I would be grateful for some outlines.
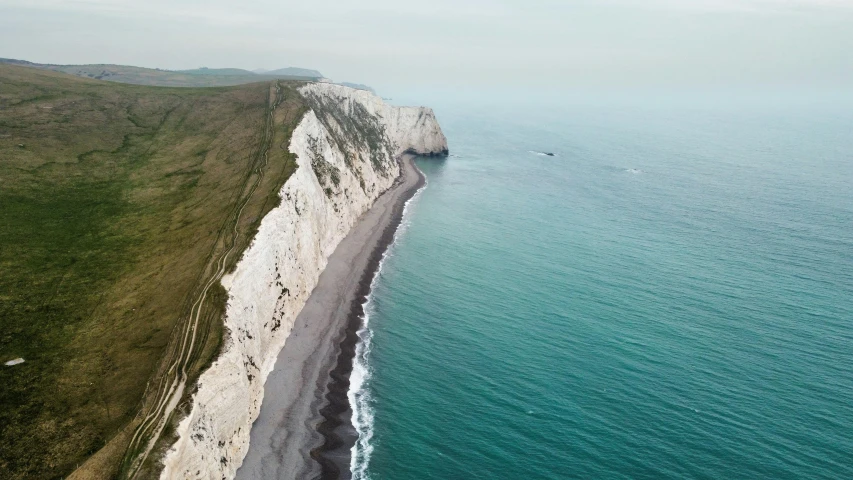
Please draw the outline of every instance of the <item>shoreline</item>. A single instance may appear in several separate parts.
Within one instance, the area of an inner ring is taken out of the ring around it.
[[[323,445],[312,450],[311,455],[321,466],[321,480],[349,480],[352,474],[350,470],[351,450],[358,438],[358,434],[352,423],[352,409],[348,395],[352,370],[359,338],[357,334],[364,322],[364,308],[376,275],[386,252],[391,245],[402,222],[406,204],[426,183],[424,175],[414,164],[415,155],[403,154],[401,158],[401,181],[399,185],[395,183],[390,189],[406,187],[397,198],[381,236],[370,255],[367,266],[363,271],[356,296],[352,300],[344,338],[339,345],[340,350],[335,368],[330,372],[325,397],[328,404],[319,411],[325,420],[316,428],[325,439]],[[410,168],[417,178],[413,185],[406,186],[403,177]]]
[[[404,153],[399,158],[401,173],[389,189],[377,198],[372,207],[358,221],[330,256],[315,288],[296,320],[293,329],[277,359],[275,367],[266,381],[264,397],[259,415],[252,426],[248,452],[235,478],[295,478],[350,479],[350,451],[357,438],[357,433],[352,425],[348,391],[358,337],[357,332],[362,325],[364,304],[384,253],[391,244],[402,221],[405,205],[425,183],[425,178],[413,163],[414,155]]]

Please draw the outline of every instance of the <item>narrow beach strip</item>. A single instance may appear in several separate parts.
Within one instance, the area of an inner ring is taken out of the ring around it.
[[[384,252],[393,241],[397,229],[402,222],[405,204],[425,184],[425,179],[414,164],[412,155],[402,155],[401,160],[401,173],[394,185],[381,195],[341,242],[330,257],[317,285],[296,320],[293,329],[277,359],[275,368],[266,381],[263,403],[258,417],[252,427],[249,450],[237,474],[237,479],[276,478],[301,478],[350,479],[350,451],[358,436],[350,421],[352,415],[347,395],[355,350],[363,315],[363,307]]]

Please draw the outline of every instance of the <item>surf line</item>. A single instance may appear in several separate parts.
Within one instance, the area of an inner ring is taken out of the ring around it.
[[[365,309],[370,302],[370,295],[390,247],[395,243],[402,224],[410,203],[426,186],[426,178],[414,163],[414,155],[404,154],[400,160],[400,169],[411,168],[418,180],[403,193],[393,207],[391,222],[386,225],[379,242],[371,253],[367,267],[362,274],[356,295],[352,302],[335,366],[330,373],[325,396],[326,402],[319,412],[323,419],[316,430],[325,438],[323,444],[311,450],[310,456],[321,465],[321,480],[338,480],[346,469],[354,478],[360,478],[366,468],[371,448],[360,449],[361,444],[369,447],[369,441],[372,436],[372,411],[361,409],[361,405],[369,408],[369,396],[365,397],[359,392],[352,391],[351,377],[356,359],[360,374],[367,371],[366,356],[358,358],[359,350],[365,352],[359,333],[369,333],[366,326],[368,320]],[[357,377],[359,389],[364,386],[365,377]],[[350,398],[362,397],[353,404],[350,403]],[[368,424],[361,423],[362,419],[369,420]]]

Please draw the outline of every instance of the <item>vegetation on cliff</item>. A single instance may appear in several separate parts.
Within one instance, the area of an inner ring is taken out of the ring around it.
[[[265,213],[278,203],[278,191],[296,165],[288,149],[290,134],[306,109],[294,83],[276,81],[217,88],[156,88],[79,78],[43,69],[0,64],[0,322],[0,362],[23,356],[27,362],[0,370],[0,478],[58,478],[75,471],[83,478],[111,478],[155,467],[154,455],[139,455],[160,449],[177,414],[163,405],[166,391],[178,380],[190,385],[219,349],[225,296],[217,278],[237,262]],[[177,410],[186,409],[187,387]]]
[[[365,144],[369,147],[367,152],[355,152],[359,155],[364,154],[369,155],[369,160],[378,172],[386,172],[394,161],[393,148],[386,134],[384,125],[359,102],[347,102],[343,99],[338,99],[309,92],[304,96],[307,103],[315,113],[341,151],[347,152],[346,155],[352,154],[349,145],[361,145]],[[349,167],[353,168],[354,162],[347,156],[345,160]],[[361,178],[360,172],[354,171]]]

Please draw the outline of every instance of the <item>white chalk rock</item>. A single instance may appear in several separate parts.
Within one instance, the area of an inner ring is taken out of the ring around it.
[[[293,133],[289,150],[297,156],[298,167],[280,191],[281,204],[264,217],[256,235],[233,273],[221,281],[229,294],[225,321],[226,331],[223,352],[200,377],[190,413],[180,421],[177,431],[179,438],[164,456],[161,479],[214,479],[233,478],[247,452],[252,423],[258,416],[264,393],[263,387],[298,315],[316,284],[328,258],[362,214],[368,210],[379,195],[393,184],[400,172],[395,157],[401,153],[447,154],[447,143],[431,109],[389,106],[373,93],[328,83],[312,83],[300,90],[312,106]]]

